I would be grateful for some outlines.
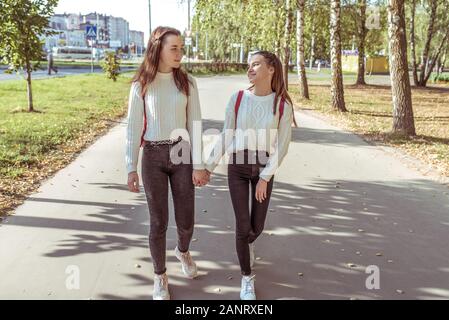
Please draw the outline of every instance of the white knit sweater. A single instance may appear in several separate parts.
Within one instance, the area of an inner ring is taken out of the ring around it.
[[[183,129],[187,130],[183,137],[191,140],[192,150],[198,150],[192,153],[194,169],[203,169],[204,165],[201,160],[202,150],[202,142],[201,135],[193,135],[193,127],[194,121],[201,122],[201,113],[198,90],[196,81],[193,77],[189,76],[190,83],[190,96],[187,98],[184,93],[178,90],[174,80],[173,73],[162,73],[158,72],[154,81],[150,84],[145,97],[147,124],[144,140],[151,141],[158,141],[176,138],[180,135],[179,129]],[[129,98],[126,134],[126,164],[128,173],[133,171],[137,171],[138,160],[144,121],[144,106],[139,83],[134,82],[131,87]]]
[[[269,154],[268,161],[265,167],[259,175],[264,180],[269,181],[276,171],[287,153],[292,134],[293,108],[286,102],[284,108],[284,112],[279,124],[279,111],[273,114],[273,106],[275,93],[265,96],[256,96],[250,90],[245,90],[241,102],[238,112],[237,123],[237,130],[234,131],[235,127],[235,104],[237,99],[238,93],[232,95],[227,105],[224,125],[223,130],[211,152],[209,157],[206,161],[206,168],[212,172],[218,164],[225,153],[231,153],[246,149],[252,150],[267,151]],[[276,109],[279,110],[279,102]]]

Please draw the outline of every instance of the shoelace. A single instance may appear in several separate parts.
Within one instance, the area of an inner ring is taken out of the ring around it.
[[[191,256],[189,252],[185,252],[187,253],[181,253],[181,257],[183,258],[184,263],[188,265],[188,266],[192,266],[193,265],[193,261]]]
[[[165,277],[157,277],[158,281],[158,287],[160,288],[164,288],[165,281]]]
[[[255,291],[253,290],[253,286],[250,284],[252,283],[251,280],[253,280],[255,276],[256,275],[254,275],[247,279],[243,279],[245,280],[245,292],[251,292]]]

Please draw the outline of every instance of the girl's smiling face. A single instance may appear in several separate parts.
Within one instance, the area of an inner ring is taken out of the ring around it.
[[[271,79],[274,73],[274,68],[268,65],[265,60],[264,56],[256,54],[252,55],[250,59],[249,66],[247,73],[248,78],[251,84],[254,84],[262,79],[264,79],[265,82],[268,78],[271,83]]]

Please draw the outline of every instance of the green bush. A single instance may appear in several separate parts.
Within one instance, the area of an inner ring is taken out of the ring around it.
[[[120,59],[118,55],[113,52],[107,52],[104,60],[101,65],[108,78],[111,79],[115,82],[120,73]]]

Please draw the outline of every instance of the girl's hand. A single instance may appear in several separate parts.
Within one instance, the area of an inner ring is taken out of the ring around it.
[[[267,198],[267,186],[268,182],[261,178],[259,178],[259,180],[256,186],[255,197],[257,201],[262,202]]]
[[[128,187],[129,191],[137,193],[140,192],[139,187],[139,178],[137,172],[133,171],[128,174]]]
[[[206,170],[193,170],[192,177],[192,181],[194,185],[199,187],[203,186],[209,182],[210,176],[209,172]]]

